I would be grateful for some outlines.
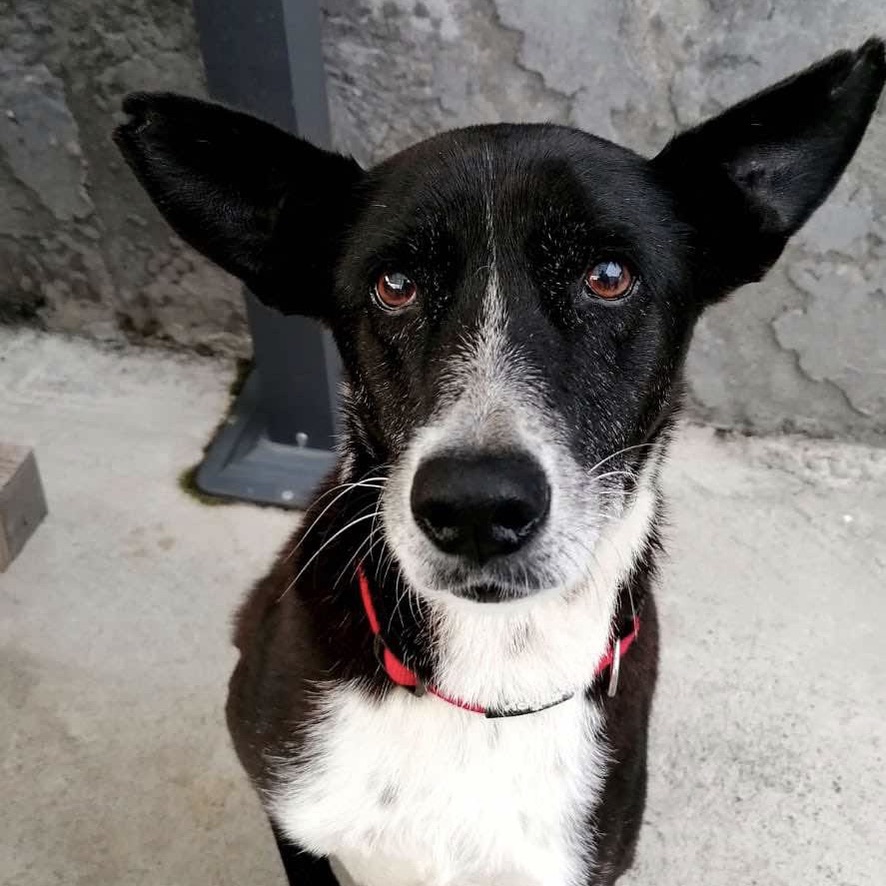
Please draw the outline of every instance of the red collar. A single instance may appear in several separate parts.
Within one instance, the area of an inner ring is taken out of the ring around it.
[[[412,691],[419,696],[429,693],[456,707],[492,718],[518,716],[541,711],[566,701],[573,696],[571,692],[547,704],[533,708],[522,708],[501,710],[484,708],[447,695],[431,685],[426,684],[393,653],[383,639],[379,620],[373,602],[369,583],[361,564],[357,572],[362,603],[373,635],[376,655],[391,682]],[[595,670],[595,678],[611,667],[608,695],[613,696],[617,688],[620,661],[637,638],[640,627],[640,618],[635,615],[632,621],[632,629],[610,646]]]

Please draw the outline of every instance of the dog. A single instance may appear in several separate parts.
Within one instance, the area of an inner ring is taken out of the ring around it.
[[[759,280],[836,183],[863,136],[886,78],[883,40],[871,39],[854,51],[842,51],[672,139],[653,160],[575,129],[553,125],[479,125],[431,137],[368,170],[235,110],[172,94],[131,94],[115,141],[151,197],[178,235],[282,313],[316,317],[331,328],[344,361],[343,432],[335,474],[314,498],[299,529],[239,613],[235,639],[241,656],[231,681],[227,713],[232,743],[270,818],[290,884],[333,886],[332,857],[362,886],[611,886],[632,863],[645,802],[647,731],[657,671],[658,631],[653,593],[663,511],[659,475],[681,402],[681,371],[693,327],[702,310],[743,284]]]

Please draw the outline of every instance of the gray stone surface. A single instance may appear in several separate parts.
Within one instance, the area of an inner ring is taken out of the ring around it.
[[[241,505],[205,507],[178,489],[177,473],[194,462],[225,404],[232,365],[142,350],[114,354],[83,342],[0,329],[0,426],[5,436],[36,448],[51,514],[0,581],[0,882],[7,886],[280,886],[283,882],[265,822],[226,737],[222,708],[234,654],[229,638],[229,616],[298,520],[293,514]],[[649,804],[635,869],[623,886],[881,886],[886,880],[886,766],[886,660],[882,654],[886,626],[886,451],[865,446],[797,439],[724,438],[703,427],[683,428],[664,476],[671,502],[668,550],[658,595],[662,619],[662,675],[653,715]]]
[[[249,350],[239,286],[173,237],[120,159],[109,138],[122,95],[135,89],[172,89],[199,95],[205,90],[190,5],[172,0],[125,0],[109,4],[94,0],[0,0],[0,321],[31,320],[54,330],[77,332],[111,342],[150,340],[205,351],[244,353]]]
[[[836,49],[886,31],[883,0],[635,0],[622,4],[595,0],[323,0],[325,53],[335,139],[339,147],[368,164],[441,129],[483,121],[551,120],[580,126],[650,154],[658,150],[675,131]],[[0,0],[0,319],[33,318],[47,326],[111,340],[148,340],[229,353],[248,350],[238,287],[172,237],[113,152],[107,137],[120,96],[130,89],[170,88],[200,94],[203,86],[189,5],[170,0],[131,0],[110,4],[92,0]],[[886,120],[881,106],[861,150],[835,193],[795,241],[769,278],[705,315],[689,358],[689,393],[695,414],[720,425],[767,432],[788,429],[882,439],[885,434],[886,326]]]

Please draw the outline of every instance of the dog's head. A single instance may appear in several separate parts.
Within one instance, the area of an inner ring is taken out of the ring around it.
[[[280,311],[315,316],[331,326],[344,359],[351,478],[371,469],[386,479],[382,510],[387,541],[411,587],[425,594],[448,593],[483,600],[521,596],[547,588],[567,588],[593,567],[596,540],[610,527],[630,521],[632,504],[651,484],[660,443],[679,400],[680,365],[701,309],[743,283],[759,279],[835,184],[862,137],[886,77],[883,42],[871,40],[855,52],[843,52],[679,136],[651,161],[581,131],[550,125],[491,125],[449,132],[414,146],[368,171],[241,113],[167,94],[130,96],[124,107],[131,119],[117,131],[117,142],[155,202],[181,236]]]

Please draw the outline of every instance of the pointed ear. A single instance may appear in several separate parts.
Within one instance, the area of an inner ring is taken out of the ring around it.
[[[859,144],[876,105],[886,77],[883,40],[871,39],[857,50],[839,52],[803,72],[752,97],[671,141],[653,163],[677,196],[684,215],[697,232],[706,257],[705,294],[711,301],[744,283],[760,279],[779,256],[786,243],[830,193]]]
[[[115,142],[147,192],[173,229],[188,243],[224,269],[242,279],[263,302],[284,312],[324,317],[331,295],[333,270],[342,237],[351,217],[362,172],[353,160],[320,149],[251,116],[221,106],[173,94],[132,94],[124,100],[123,109],[131,118],[114,131]]]

